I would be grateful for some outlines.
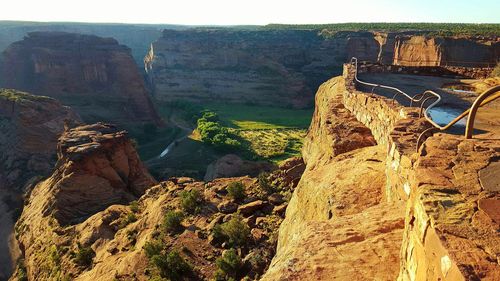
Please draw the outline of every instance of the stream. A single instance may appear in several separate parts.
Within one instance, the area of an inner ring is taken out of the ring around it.
[[[169,120],[177,127],[184,131],[184,133],[181,137],[177,138],[169,144],[167,146],[161,153],[157,158],[159,158],[157,159],[163,158],[169,154],[175,146],[176,146],[182,141],[186,139],[192,133],[193,129],[190,128],[179,124],[179,123],[172,119]]]

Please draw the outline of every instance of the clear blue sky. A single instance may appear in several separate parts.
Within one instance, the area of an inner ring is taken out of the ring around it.
[[[195,24],[217,24],[221,25],[283,23],[302,24],[309,23],[375,22],[456,22],[479,23],[500,23],[500,0],[340,0],[253,0],[249,1],[237,0],[80,0],[2,0],[0,7],[0,20],[55,21],[102,22],[149,23]]]

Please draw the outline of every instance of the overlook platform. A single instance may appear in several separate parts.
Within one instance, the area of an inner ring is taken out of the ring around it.
[[[463,134],[464,126],[455,126],[448,130],[426,135],[433,126],[430,121],[419,114],[420,104],[410,106],[410,99],[401,93],[396,95],[396,101],[392,99],[398,91],[389,89],[393,87],[405,92],[410,98],[429,89],[442,97],[435,109],[439,114],[450,110],[448,120],[437,121],[429,109],[428,113],[433,121],[444,125],[470,107],[479,94],[472,91],[458,91],[450,89],[449,85],[464,81],[447,77],[416,75],[408,75],[408,71],[401,67],[367,64],[357,68],[357,64],[344,64],[344,75],[346,90],[343,94],[343,105],[362,123],[370,129],[377,142],[387,146],[385,199],[389,202],[406,202],[405,228],[401,250],[400,280],[500,280],[500,234],[500,112],[500,99],[479,108],[476,116],[472,139],[467,139]],[[374,87],[370,83],[379,85]]]
[[[439,94],[442,99],[438,105],[430,113],[432,118],[437,122],[442,124],[447,123],[464,111],[471,107],[473,101],[477,98],[479,94],[472,91],[454,90],[447,85],[463,84],[471,81],[454,78],[433,76],[386,73],[363,73],[358,75],[359,79],[370,83],[388,85],[399,89],[411,95],[422,93],[427,90],[431,90]],[[475,119],[474,128],[474,138],[500,139],[500,99],[499,99],[479,109]],[[467,118],[466,116],[458,125],[444,133],[463,134],[465,130],[465,125]],[[394,96],[395,92],[387,89],[375,88],[373,93],[392,99]],[[395,99],[400,105],[409,106],[409,100],[400,94]],[[364,92],[372,92],[372,88],[364,85],[358,85],[358,88]]]

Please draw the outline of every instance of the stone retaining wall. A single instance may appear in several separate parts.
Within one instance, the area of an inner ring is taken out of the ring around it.
[[[365,62],[358,62],[358,73],[388,73],[407,74],[416,75],[439,76],[447,76],[468,78],[479,79],[483,79],[489,77],[493,70],[493,68],[487,67],[483,68],[477,67],[467,67],[445,66],[411,66],[389,65],[385,65],[377,63]]]
[[[386,189],[384,191],[385,197],[388,201],[403,200],[408,199],[412,164],[411,155],[416,152],[416,145],[419,134],[431,125],[423,118],[418,118],[419,114],[417,108],[410,108],[401,106],[397,102],[382,96],[362,92],[356,90],[354,79],[355,69],[353,65],[345,63],[343,76],[346,81],[346,90],[344,94],[343,104],[357,119],[370,129],[377,142],[387,146],[386,175],[387,179]]]

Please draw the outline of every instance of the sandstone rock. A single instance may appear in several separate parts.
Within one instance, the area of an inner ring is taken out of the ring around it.
[[[205,229],[208,231],[212,231],[213,229],[216,225],[221,223],[224,217],[224,215],[222,214],[217,214],[214,219],[212,219]]]
[[[264,231],[258,228],[254,228],[250,230],[252,231],[251,232],[252,238],[256,243],[258,243],[264,239],[265,237]]]
[[[0,123],[2,127],[2,134],[0,134],[0,172],[5,182],[6,187],[21,190],[31,178],[48,175],[55,164],[57,140],[64,131],[66,126],[75,126],[80,122],[80,118],[69,108],[52,98],[34,96],[30,94],[13,90],[0,89]]]
[[[303,224],[292,241],[286,246],[278,249],[278,253],[274,258],[270,267],[263,276],[261,280],[332,280],[332,276],[337,280],[353,280],[353,275],[356,280],[396,280],[398,275],[399,259],[399,254],[404,224],[402,203],[395,206],[381,204],[367,209],[361,213],[350,215],[332,221],[318,220],[311,220]]]
[[[8,274],[11,270],[12,265],[11,256],[14,261],[21,252],[11,241],[11,234],[13,233],[15,220],[18,216],[17,212],[23,208],[23,195],[31,190],[41,178],[49,175],[52,170],[57,158],[56,153],[57,140],[66,127],[74,126],[80,122],[80,118],[68,107],[64,106],[59,102],[51,98],[35,96],[14,90],[0,89],[0,200],[0,279],[8,279],[2,276],[3,273]]]
[[[357,120],[343,105],[342,101],[343,97],[342,94],[345,90],[345,83],[341,76],[330,80],[321,85],[316,96],[316,107],[308,134],[306,137],[302,151],[304,162],[309,166],[311,162],[315,165],[323,164],[335,156],[350,151],[363,147],[375,145],[376,142],[370,130]]]
[[[258,200],[256,201],[242,205],[238,207],[238,212],[245,216],[248,216],[265,206],[264,202],[262,200]]]
[[[271,173],[269,178],[273,185],[277,186],[285,190],[293,190],[298,183],[306,167],[304,162],[301,157],[293,157],[295,158],[290,158],[284,161],[279,165],[278,169]]]
[[[31,32],[22,40],[11,44],[3,53],[3,69],[1,70],[3,78],[3,87],[12,88],[28,91],[34,94],[55,97],[62,100],[80,114],[86,122],[104,121],[123,124],[133,121],[160,123],[160,121],[146,91],[142,77],[131,55],[128,47],[119,44],[115,39],[79,34],[59,32]]]
[[[250,228],[254,228],[256,225],[256,221],[257,217],[256,215],[252,215],[244,219],[244,221]]]
[[[281,194],[277,193],[274,193],[268,196],[268,201],[274,205],[279,205],[284,202],[283,196]]]
[[[220,212],[226,214],[235,213],[238,208],[238,204],[235,203],[231,201],[222,201],[217,207]]]
[[[265,171],[268,172],[274,169],[273,165],[267,162],[255,162],[251,161],[243,160],[236,155],[232,154],[228,154],[211,164],[207,167],[207,171],[204,178],[206,182],[218,178],[222,178],[243,176],[247,175],[252,176],[257,176],[261,172]]]
[[[284,217],[286,211],[287,205],[288,204],[284,204],[279,206],[274,207],[273,212],[274,213],[276,214]]]

